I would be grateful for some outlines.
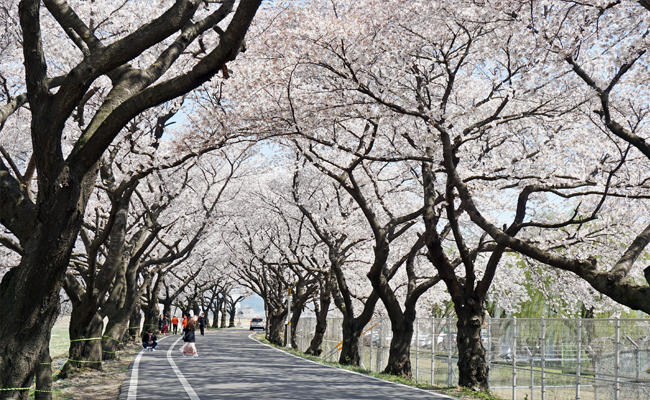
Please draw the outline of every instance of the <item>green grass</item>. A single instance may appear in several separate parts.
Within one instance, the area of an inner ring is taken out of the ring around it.
[[[337,362],[330,362],[314,356],[306,354],[297,350],[292,349],[279,346],[273,346],[289,353],[318,363],[335,367],[363,374],[384,380],[426,390],[432,390],[452,396],[460,397],[461,396],[485,400],[503,400],[502,398],[486,392],[474,391],[468,388],[456,387],[447,387],[433,386],[429,384],[416,382],[400,376],[386,374],[373,372],[363,368],[349,365],[344,365]],[[265,338],[263,333],[253,335],[258,340],[267,344],[271,344]]]
[[[53,328],[50,343],[50,354],[52,358],[67,358],[70,344],[69,333],[69,326],[70,316],[59,317]]]

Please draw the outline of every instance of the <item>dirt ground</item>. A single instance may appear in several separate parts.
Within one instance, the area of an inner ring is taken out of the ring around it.
[[[60,379],[53,382],[53,399],[58,400],[85,400],[89,399],[98,400],[113,400],[117,399],[120,389],[121,384],[127,376],[128,368],[134,356],[140,348],[139,344],[134,343],[130,343],[126,349],[117,352],[118,359],[107,361],[103,363],[103,371],[98,371],[90,369],[81,369],[68,379]],[[64,359],[53,359],[53,365],[59,365],[63,363]]]

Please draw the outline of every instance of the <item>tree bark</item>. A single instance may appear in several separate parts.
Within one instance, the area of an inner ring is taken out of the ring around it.
[[[19,265],[4,275],[0,284],[0,309],[5,321],[20,321],[20,323],[6,323],[0,326],[0,364],[0,386],[4,388],[21,388],[31,386],[35,371],[39,363],[44,347],[49,345],[49,337],[59,311],[59,299],[60,283],[67,268],[73,246],[83,218],[83,211],[94,181],[95,175],[94,171],[84,177],[84,184],[61,188],[40,206],[49,217],[39,223],[30,239],[25,242],[25,253]],[[27,391],[0,391],[0,399],[27,398]]]
[[[227,313],[226,309],[227,309],[225,302],[224,301],[221,311],[221,320],[220,327],[223,328],[221,329],[226,328]]]
[[[82,318],[89,313],[84,309],[77,307],[77,310],[73,310],[71,317],[69,330],[71,341],[68,360],[62,369],[61,376],[65,378],[69,377],[77,368],[90,368],[98,370],[102,370],[102,349],[101,340],[103,329],[103,319],[97,312],[93,313],[89,320]]]
[[[359,366],[361,359],[359,349],[359,342],[360,336],[366,324],[364,321],[360,321],[356,318],[345,318],[344,316],[342,327],[343,340],[339,363],[345,365]]]
[[[330,271],[327,277],[323,281],[324,285],[322,285],[319,298],[319,304],[316,308],[316,324],[314,334],[309,346],[305,353],[317,356],[322,355],[322,343],[327,327],[327,317],[331,301],[331,292],[333,283],[331,281],[333,275]]]
[[[287,310],[285,309],[280,312],[268,312],[267,319],[266,334],[266,338],[271,344],[279,346],[284,346],[284,336],[285,326],[284,324]]]
[[[412,375],[410,359],[410,349],[413,333],[413,318],[404,318],[404,324],[391,324],[393,336],[391,340],[389,354],[388,363],[383,373],[401,376],[407,379],[411,379]]]
[[[137,269],[134,265],[130,265],[123,274],[118,272],[118,279],[123,278],[125,289],[115,294],[120,299],[112,299],[110,303],[115,303],[117,307],[114,313],[108,315],[108,320],[102,341],[102,355],[104,360],[116,359],[116,352],[121,346],[123,342],[139,335],[140,311],[138,301],[139,291],[137,285]],[[133,314],[137,314],[137,318]]]
[[[486,361],[486,352],[481,339],[481,330],[484,320],[484,309],[481,302],[469,301],[464,306],[456,307],[456,311],[458,318],[457,326],[458,330],[457,339],[457,343],[459,355],[459,359],[457,364],[459,369],[459,385],[484,391],[488,391],[488,365]]]
[[[52,400],[52,361],[49,350],[49,346],[44,348],[40,363],[36,370],[36,385],[35,400]]]

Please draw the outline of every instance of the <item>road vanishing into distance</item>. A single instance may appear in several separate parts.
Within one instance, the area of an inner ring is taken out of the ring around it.
[[[249,330],[208,331],[204,337],[196,336],[196,345],[199,357],[182,358],[179,349],[183,344],[180,335],[170,335],[160,340],[156,352],[141,352],[134,358],[127,377],[120,390],[119,400],[172,399],[210,400],[215,399],[226,400],[262,398],[283,400],[296,399],[369,399],[378,400],[401,399],[425,400],[454,398],[377,379],[371,377],[324,365],[297,357],[251,338]]]

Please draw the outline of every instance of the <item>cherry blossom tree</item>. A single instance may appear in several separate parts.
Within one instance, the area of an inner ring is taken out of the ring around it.
[[[9,26],[7,32],[19,38],[10,59],[3,57],[3,65],[11,64],[1,75],[11,81],[7,86],[13,91],[11,100],[2,108],[0,124],[4,126],[20,107],[29,103],[29,113],[22,111],[23,120],[12,127],[31,134],[31,153],[22,166],[7,152],[0,165],[2,184],[0,221],[24,251],[19,266],[10,270],[3,276],[0,293],[0,308],[7,319],[22,320],[22,324],[3,324],[0,336],[0,347],[5,352],[0,364],[0,381],[5,388],[23,388],[29,386],[43,351],[47,346],[50,331],[59,307],[58,294],[97,174],[98,163],[105,150],[129,121],[145,110],[183,95],[212,78],[237,56],[244,36],[261,1],[247,1],[239,4],[225,31],[217,26],[235,7],[235,1],[226,1],[217,7],[197,1],[162,2],[153,7],[139,8],[144,3],[134,2],[95,5],[58,0],[44,1],[46,11],[41,9],[41,1],[5,2],[3,23]],[[100,107],[85,112],[93,114],[82,130],[70,126],[75,113],[79,115],[94,86],[105,87]],[[22,390],[0,392],[2,398],[26,398],[28,392]],[[200,36],[211,38],[202,41],[206,51],[194,57],[188,52],[193,48],[200,49]],[[127,18],[137,17],[138,23]]]

